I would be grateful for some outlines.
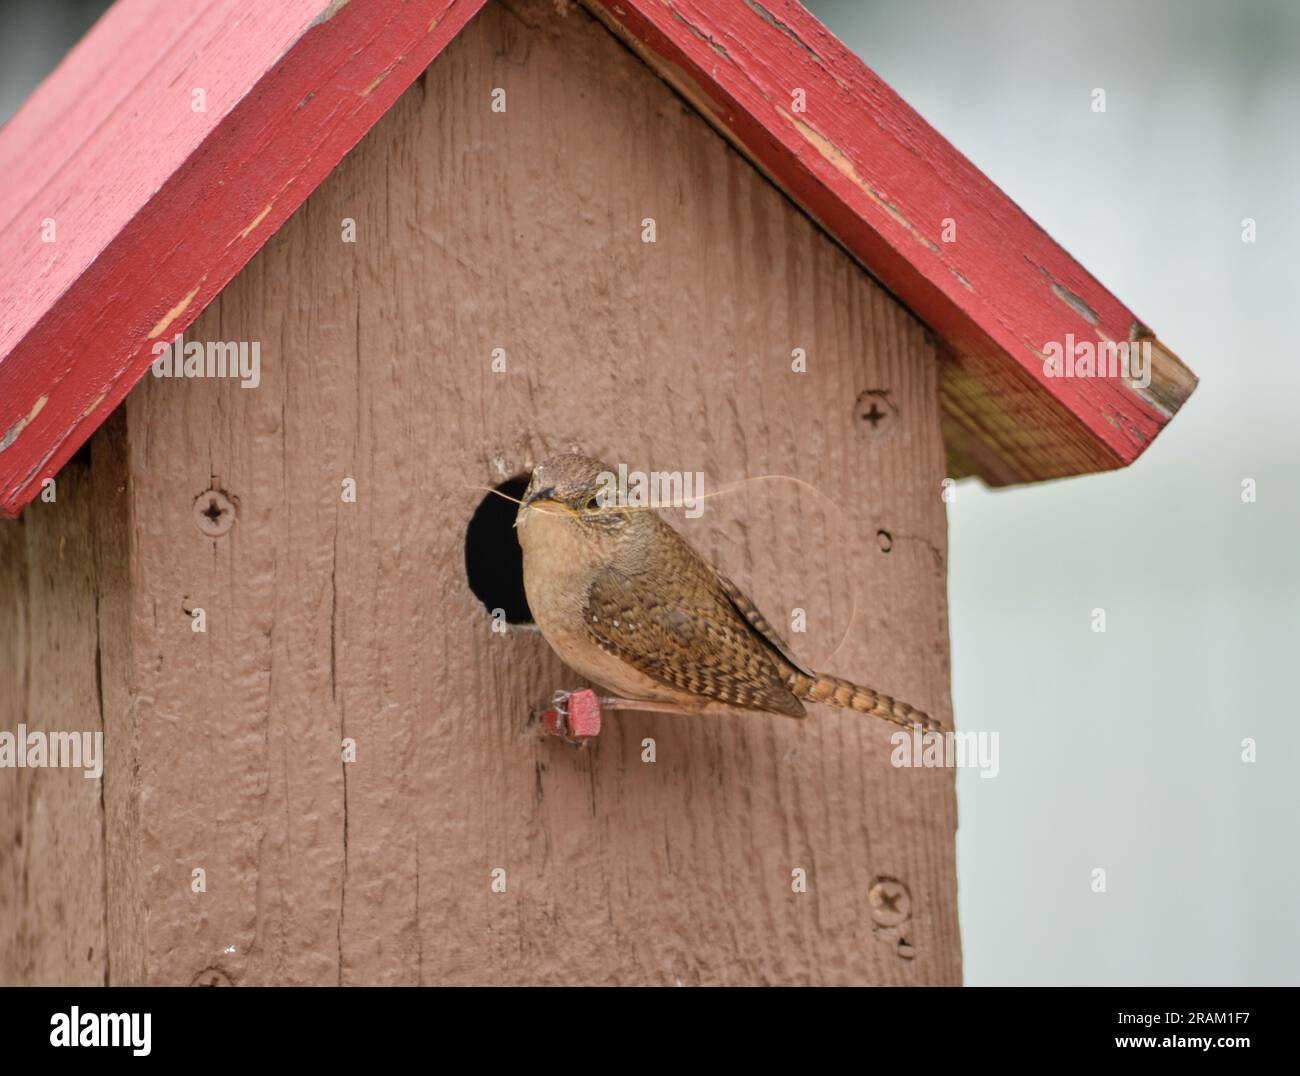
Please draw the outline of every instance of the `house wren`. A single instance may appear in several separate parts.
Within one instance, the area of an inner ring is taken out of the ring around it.
[[[619,697],[600,700],[605,707],[692,713],[724,712],[737,709],[804,717],[804,700],[855,710],[904,726],[938,727],[929,716],[878,691],[808,669],[793,654],[752,602],[651,509],[606,503],[610,467],[588,457],[566,453],[537,465],[516,517],[528,603],[544,637],[568,667]]]

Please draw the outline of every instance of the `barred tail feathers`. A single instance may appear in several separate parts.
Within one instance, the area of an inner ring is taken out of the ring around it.
[[[855,711],[873,716],[907,728],[917,724],[928,730],[941,728],[941,724],[924,712],[882,693],[827,674],[806,675],[793,670],[787,680],[788,689],[800,699]]]

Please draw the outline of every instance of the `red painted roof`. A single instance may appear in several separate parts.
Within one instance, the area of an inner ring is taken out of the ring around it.
[[[0,514],[17,514],[149,369],[152,341],[185,329],[479,9],[484,0],[195,0],[119,0],[0,133],[0,406]],[[1134,460],[1188,396],[1196,380],[1129,311],[796,2],[774,0],[591,0],[587,5],[933,330],[949,358],[942,381],[946,439],[955,470],[1002,483],[1106,469]],[[1092,340],[1152,340],[1156,366],[1150,388],[1134,388],[1118,377],[1050,378],[1043,375],[1043,348],[1068,336]],[[956,242],[943,241],[946,220],[956,222]],[[204,90],[206,110],[194,111],[195,88]]]

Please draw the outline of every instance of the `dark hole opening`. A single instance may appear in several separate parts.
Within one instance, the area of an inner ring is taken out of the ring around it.
[[[523,584],[522,554],[513,525],[518,507],[517,501],[522,498],[530,478],[525,473],[496,485],[496,492],[485,495],[470,520],[466,531],[465,558],[469,586],[491,614],[501,608],[507,622],[513,624],[533,624],[533,617],[528,605]]]

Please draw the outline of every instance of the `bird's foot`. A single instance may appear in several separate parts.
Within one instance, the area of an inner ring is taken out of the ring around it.
[[[584,747],[589,738],[599,735],[601,724],[601,704],[592,689],[582,689],[572,692],[557,690],[553,697],[551,706],[542,713],[542,723],[544,734],[557,737],[573,746]]]

